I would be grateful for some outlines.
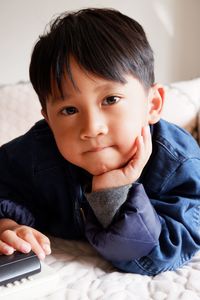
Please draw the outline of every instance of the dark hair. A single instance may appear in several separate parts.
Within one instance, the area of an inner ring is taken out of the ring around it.
[[[74,84],[70,68],[70,57],[73,56],[78,63],[86,70],[106,79],[125,83],[124,74],[130,73],[141,82],[145,88],[149,88],[154,82],[154,62],[153,53],[143,29],[139,23],[116,10],[110,9],[89,8],[73,12],[66,12],[55,19],[50,25],[50,30],[42,36],[40,36],[33,50],[29,71],[31,83],[39,97],[43,109],[45,109],[47,97],[52,94],[52,78],[57,85],[62,96],[62,90],[61,81],[65,71]]]

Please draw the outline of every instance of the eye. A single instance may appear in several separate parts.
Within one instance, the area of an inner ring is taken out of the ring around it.
[[[114,96],[110,96],[106,98],[103,100],[103,105],[113,105],[119,102],[120,101],[120,97]]]
[[[66,115],[72,115],[78,112],[77,108],[75,107],[66,107],[61,110],[61,114]]]

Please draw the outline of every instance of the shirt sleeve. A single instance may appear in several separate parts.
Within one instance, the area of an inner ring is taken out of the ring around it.
[[[15,173],[12,167],[12,164],[7,155],[6,149],[2,146],[0,149],[0,219],[4,218],[8,218],[13,220],[20,224],[28,225],[29,226],[33,226],[35,222],[33,215],[30,210],[26,206],[23,200],[23,192],[20,192],[21,185],[20,184],[20,178],[16,178]]]
[[[142,274],[153,275],[169,270],[174,270],[180,267],[192,258],[196,252],[200,250],[200,159],[193,158],[184,161],[166,181],[158,198],[151,199],[152,204],[158,214],[161,221],[162,228],[159,240],[159,244],[146,256],[133,261],[125,262],[114,264],[121,269]]]
[[[114,188],[106,189],[94,192],[88,193],[86,193],[86,197],[94,213],[98,220],[104,228],[108,227],[121,206],[126,201],[129,190],[131,186],[132,185],[124,185],[126,186],[122,186]]]
[[[133,185],[126,201],[123,205],[120,213],[114,221],[106,230],[102,229],[90,214],[90,219],[86,225],[87,235],[89,241],[102,255],[113,263],[113,265],[124,271],[148,275],[155,275],[163,271],[176,269],[188,261],[200,248],[200,159],[188,159],[178,166],[176,170],[167,178],[162,186],[160,193],[149,199],[141,185]]]
[[[135,259],[143,256],[147,254],[157,245],[161,227],[159,219],[145,192],[142,184],[134,183],[129,190],[126,201],[122,205],[119,210],[115,215],[113,220],[108,227],[104,228],[99,222],[95,216],[95,213],[98,217],[98,211],[90,208],[86,220],[86,235],[89,241],[98,252],[107,259],[112,261],[113,260],[117,261]],[[116,191],[112,193],[108,192],[111,197]],[[105,192],[100,194],[105,197]],[[106,205],[104,208],[106,213]]]

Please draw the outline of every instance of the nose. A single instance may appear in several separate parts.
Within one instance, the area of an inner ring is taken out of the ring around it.
[[[82,122],[80,137],[84,140],[88,139],[95,138],[100,135],[106,135],[108,132],[108,127],[107,123],[105,119],[100,112],[94,112],[94,111],[84,115]]]

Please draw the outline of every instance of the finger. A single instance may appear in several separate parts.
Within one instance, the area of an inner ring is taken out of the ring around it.
[[[46,255],[52,254],[51,253],[50,241],[49,238],[40,232],[36,230],[34,230],[34,234],[39,244],[40,244],[44,251]]]
[[[135,155],[132,160],[130,160],[126,167],[124,169],[125,176],[131,180],[135,181],[136,180],[139,178],[146,163],[149,157],[150,156],[146,154],[146,151],[144,143],[144,138],[142,135],[137,137],[136,142],[137,147],[137,151]]]
[[[45,253],[42,247],[34,235],[34,232],[30,230],[27,230],[26,234],[23,237],[31,246],[32,251],[37,255],[39,259],[44,260],[45,258]]]
[[[151,137],[150,128],[149,126],[146,126],[142,128],[141,136],[138,137],[136,141],[137,145],[137,148],[136,159],[140,160],[137,162],[143,164],[143,168],[147,162],[152,152],[152,141]]]
[[[142,157],[142,153],[144,152],[143,148],[144,148],[143,138],[144,137],[140,136],[136,138],[137,151],[134,157],[128,163],[123,169],[123,172],[127,179],[128,178],[135,180],[137,179],[140,173],[140,169]]]
[[[134,164],[137,162],[139,163],[140,161],[143,157],[145,151],[144,144],[144,138],[141,134],[141,136],[138,136],[136,139],[137,152],[136,153],[132,160],[130,162]]]
[[[16,231],[18,236],[22,238],[31,244],[31,247],[34,253],[35,252],[37,254],[40,259],[44,259],[46,254],[47,255],[51,253],[50,242],[50,240],[43,234],[35,229],[31,228],[27,226],[20,226]]]
[[[0,254],[9,255],[13,254],[15,250],[15,249],[4,242],[2,241],[0,241]]]
[[[26,253],[30,252],[31,248],[30,244],[26,242],[26,241],[21,238],[17,236],[16,232],[11,230],[5,230],[1,235],[1,240],[9,246],[14,248],[14,249],[24,253]]]
[[[142,134],[144,141],[145,148],[148,154],[152,152],[152,139],[150,130],[150,126],[145,126],[142,130]]]
[[[50,255],[51,253],[51,249],[50,244],[48,244],[42,243],[42,247],[46,255]]]

